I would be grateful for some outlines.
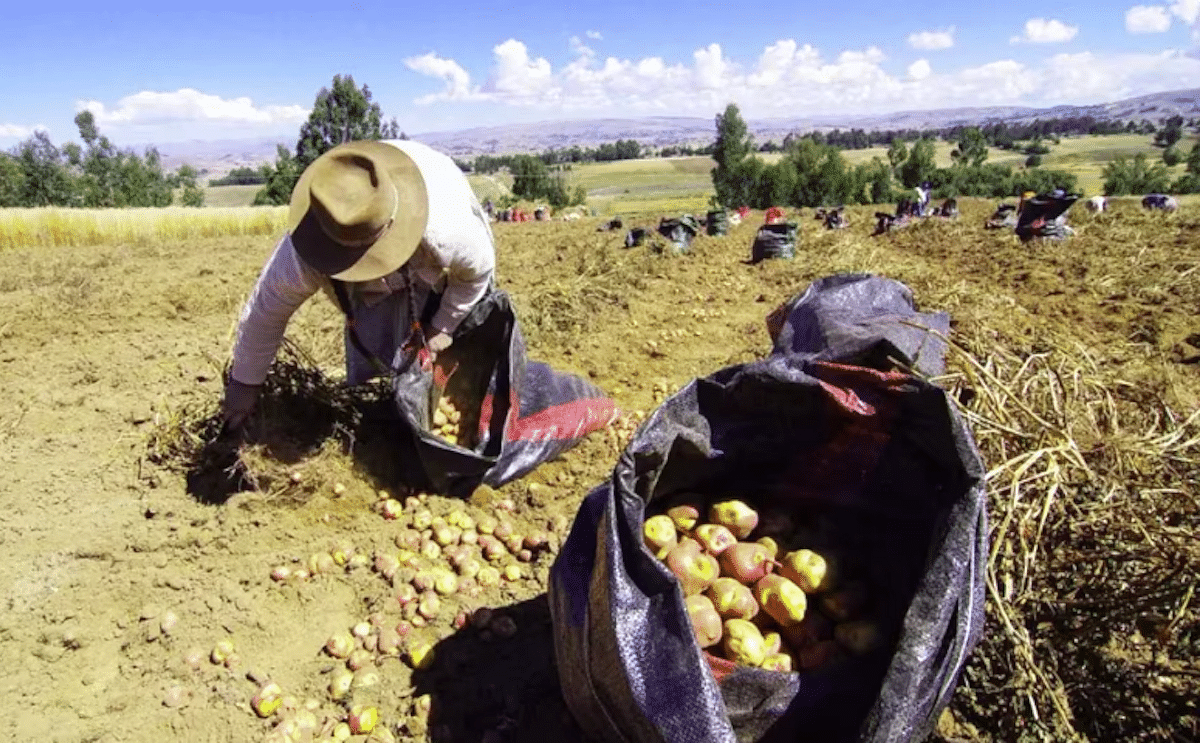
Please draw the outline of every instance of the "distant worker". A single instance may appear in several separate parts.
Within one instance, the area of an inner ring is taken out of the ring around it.
[[[931,196],[931,185],[929,181],[924,181],[914,189],[916,193],[916,198],[912,213],[916,216],[925,216]]]
[[[1142,203],[1143,207],[1147,209],[1158,210],[1173,212],[1178,209],[1178,204],[1175,198],[1171,196],[1162,194],[1149,194],[1143,198]]]

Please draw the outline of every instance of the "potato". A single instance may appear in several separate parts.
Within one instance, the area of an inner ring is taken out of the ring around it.
[[[740,539],[747,537],[757,525],[759,520],[758,513],[742,500],[728,500],[715,503],[709,508],[708,519],[710,523],[722,525],[728,528],[735,538]]]
[[[723,577],[717,579],[705,592],[706,597],[710,598],[717,612],[723,620],[732,618],[751,619],[759,612],[759,605],[756,601],[750,588],[731,577]]]
[[[676,528],[680,531],[687,532],[694,528],[699,521],[700,511],[695,505],[689,504],[681,504],[668,509],[666,515],[670,517]]]
[[[665,515],[656,515],[647,519],[643,526],[643,535],[645,544],[659,559],[663,559],[670,550],[678,541],[675,526],[670,517]]]
[[[778,560],[781,555],[781,549],[778,543],[774,538],[768,536],[764,536],[757,539],[755,543],[762,545],[767,548],[771,560]]]
[[[750,621],[735,618],[726,620],[724,624],[724,634],[722,640],[722,647],[727,658],[737,663],[752,666],[760,666],[766,658],[765,648],[763,638],[759,630]]]
[[[711,647],[719,642],[723,634],[723,623],[712,602],[707,596],[697,594],[689,596],[685,599],[685,605],[692,623],[693,632],[701,649]]]
[[[764,646],[768,656],[782,652],[783,642],[780,633],[772,631],[762,633],[764,640]]]
[[[852,581],[836,591],[822,596],[820,604],[821,608],[828,616],[836,621],[841,622],[856,618],[867,606],[869,599],[869,595],[866,585],[860,581]]]
[[[769,653],[762,663],[762,669],[782,672],[793,672],[795,664],[791,654],[782,653]]]
[[[821,613],[814,611],[807,611],[803,620],[798,624],[783,628],[782,633],[787,642],[792,648],[797,649],[822,641],[832,639],[833,635],[833,623]]]
[[[786,553],[781,562],[779,572],[797,585],[807,593],[813,593],[824,590],[827,586],[827,563],[824,557],[816,552],[806,549],[802,549]]]
[[[678,578],[685,595],[701,593],[710,586],[719,577],[719,565],[714,557],[704,552],[696,539],[684,538],[668,552],[665,561],[668,567]]]
[[[758,543],[739,542],[721,552],[719,559],[722,574],[736,579],[744,584],[753,584],[775,568],[768,548]]]
[[[697,526],[694,530],[694,536],[711,555],[718,555],[738,542],[728,528],[723,525],[707,523]]]
[[[873,651],[883,646],[883,634],[878,624],[870,620],[855,620],[841,623],[836,625],[833,630],[834,638],[844,647],[854,654],[862,655]]]
[[[833,640],[824,640],[796,650],[796,659],[801,669],[808,671],[814,670],[830,664],[845,656],[840,644]]]
[[[803,591],[794,583],[782,575],[768,574],[754,584],[754,595],[764,611],[783,627],[797,624],[804,619],[807,608],[807,598]]]

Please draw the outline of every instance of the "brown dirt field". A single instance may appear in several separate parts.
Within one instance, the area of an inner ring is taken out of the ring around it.
[[[390,624],[402,616],[392,588],[369,566],[326,571],[305,581],[274,582],[272,567],[300,565],[346,541],[359,553],[396,549],[393,540],[414,512],[488,514],[512,504],[515,530],[551,529],[561,540],[584,493],[607,476],[618,452],[616,439],[602,432],[522,480],[464,503],[437,496],[407,507],[401,521],[385,521],[375,509],[379,489],[395,490],[383,430],[342,417],[336,401],[307,407],[282,392],[271,399],[262,445],[245,454],[259,487],[221,501],[192,481],[179,453],[215,412],[234,319],[274,241],[227,238],[166,245],[12,250],[0,254],[0,542],[8,556],[0,565],[0,695],[13,741],[264,741],[279,718],[259,720],[249,706],[258,679],[273,679],[301,709],[307,699],[317,721],[342,719],[346,710],[325,691],[337,662],[321,651],[327,638],[379,614]],[[1012,235],[981,229],[993,203],[963,199],[964,217],[870,239],[872,208],[851,209],[851,229],[825,233],[805,209],[796,260],[745,265],[760,212],[722,238],[699,236],[686,257],[623,248],[623,232],[596,232],[597,221],[497,224],[498,284],[514,296],[533,358],[592,379],[633,415],[654,408],[662,392],[723,367],[764,356],[770,348],[764,316],[815,278],[842,270],[888,274],[912,287],[920,309],[951,312],[956,340],[979,359],[996,347],[1022,358],[1087,359],[1120,403],[1183,419],[1200,405],[1200,220],[1194,213],[1149,216],[1130,199],[1097,218],[1073,209],[1077,238],[1021,246]],[[452,741],[581,740],[558,694],[545,589],[554,549],[539,553],[520,579],[468,596],[447,596],[437,617],[410,637],[437,644],[432,666],[414,672],[405,658],[379,660],[380,683],[355,691],[354,701],[378,704],[383,723],[401,739]],[[1129,711],[1125,740],[1195,740],[1198,722],[1185,703],[1200,693],[1200,620],[1190,591],[1141,616],[1117,615],[1106,631],[1074,627],[1093,634],[1088,663],[1060,664],[1061,691],[1081,738],[1112,741],[1122,728],[1105,713],[1153,707],[1141,718]],[[1006,701],[1024,683],[1008,662],[991,614],[987,638],[942,728],[944,736],[972,740],[1053,739],[1028,719],[1024,700]],[[1194,547],[1200,514],[1195,443],[1162,469],[1150,454],[1141,471],[1106,469],[1094,489],[1128,480],[1131,497],[1173,492],[1171,528]],[[325,375],[316,382],[325,391],[340,374],[340,316],[323,298],[304,306],[289,328],[289,338]],[[515,636],[450,627],[457,611],[487,605],[516,620]],[[1026,607],[1025,619],[1039,651],[1067,636],[1063,618]],[[211,663],[207,655],[223,638],[232,640],[237,658],[227,666]],[[1097,463],[1107,442],[1080,440],[1081,449]],[[994,492],[992,520],[999,521],[1004,499]],[[1046,579],[1043,590],[1077,590]],[[659,214],[625,224],[655,225]],[[431,694],[429,713],[413,700]]]

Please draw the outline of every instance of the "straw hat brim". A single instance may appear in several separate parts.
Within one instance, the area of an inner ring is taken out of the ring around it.
[[[355,141],[341,144],[321,155],[319,159],[344,154],[356,154],[371,158],[387,175],[396,190],[397,204],[394,221],[378,239],[366,247],[350,248],[335,241],[327,235],[310,209],[310,182],[314,169],[311,165],[301,175],[293,191],[289,207],[288,224],[293,246],[302,260],[316,270],[334,279],[350,282],[370,281],[396,271],[413,255],[424,234],[428,219],[429,201],[425,182],[416,164],[408,154],[395,146],[378,141]]]

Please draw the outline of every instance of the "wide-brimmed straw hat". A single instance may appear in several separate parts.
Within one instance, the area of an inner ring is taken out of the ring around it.
[[[412,256],[424,233],[428,217],[428,196],[425,183],[414,161],[399,148],[379,141],[355,141],[341,144],[321,155],[302,173],[292,193],[288,221],[293,247],[302,259],[314,269],[335,279],[354,282],[376,279],[397,270]]]

